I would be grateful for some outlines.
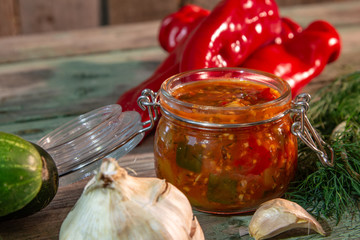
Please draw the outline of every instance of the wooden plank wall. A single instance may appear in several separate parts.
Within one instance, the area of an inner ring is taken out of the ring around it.
[[[137,22],[153,20],[160,19],[172,12],[176,11],[181,4],[179,0],[168,0],[164,1],[154,0],[108,0],[109,20],[109,24],[119,24],[133,22]]]
[[[29,0],[19,0],[21,31],[22,34],[45,32],[77,29],[96,27],[100,25],[100,17],[99,0]]]
[[[185,4],[190,3],[198,5],[211,10],[220,0],[169,0],[165,1],[155,0],[0,0],[0,36],[39,33],[45,32],[78,29],[93,28],[108,24],[112,25],[119,24],[156,20],[161,19]],[[279,6],[299,4],[304,4],[316,2],[343,1],[350,1],[348,0],[276,0]]]
[[[18,34],[20,30],[19,15],[19,5],[18,0],[0,0],[0,36],[14,35]]]
[[[109,16],[109,24],[119,24],[131,22],[135,22],[151,20],[161,19],[178,8],[186,4],[195,4],[207,9],[211,9],[221,0],[169,0],[165,1],[153,0],[108,0]],[[275,0],[279,6],[286,6],[300,4],[307,4],[323,2],[332,2],[336,1],[340,2],[349,0]]]

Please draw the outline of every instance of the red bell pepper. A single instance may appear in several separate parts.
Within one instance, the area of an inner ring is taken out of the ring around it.
[[[289,83],[292,89],[292,95],[295,96],[312,79],[319,74],[327,64],[337,59],[340,53],[341,46],[340,37],[335,28],[325,21],[315,21],[309,25],[306,29],[299,33],[295,34],[293,38],[283,41],[282,44],[270,44],[259,49],[248,58],[241,66],[246,68],[250,68],[265,71],[281,77]]]
[[[192,32],[194,28],[196,28],[203,19],[210,14],[210,11],[195,5],[189,4],[181,8],[177,11],[167,16],[161,21],[159,33],[158,37],[161,47],[168,52],[171,52],[177,45],[180,42]]]
[[[250,1],[232,0],[223,0],[212,11],[189,36],[186,40],[180,63],[180,72],[195,69],[217,67],[225,67],[238,66],[255,50],[262,45],[272,41],[277,37],[281,30],[281,23],[277,6],[274,0],[254,0]]]
[[[274,0],[255,0],[251,1],[241,0],[224,0],[217,5],[212,13],[205,18],[192,32],[186,40],[182,41],[176,47],[158,68],[151,77],[139,85],[127,91],[118,99],[117,103],[121,105],[124,111],[130,111],[134,110],[140,113],[143,121],[148,120],[148,113],[141,110],[137,105],[137,100],[143,89],[148,88],[154,91],[160,89],[161,83],[171,76],[176,74],[182,71],[180,65],[186,63],[186,67],[190,69],[201,67],[223,67],[226,61],[226,66],[235,66],[244,60],[244,58],[261,45],[274,39],[281,32],[281,26],[277,8]],[[213,61],[214,58],[223,57],[223,61]],[[202,54],[209,54],[213,57],[209,59]],[[232,35],[242,38],[238,42]],[[192,58],[188,63],[184,62],[186,58]],[[194,40],[194,36],[201,38]],[[191,42],[194,41],[194,46]]]

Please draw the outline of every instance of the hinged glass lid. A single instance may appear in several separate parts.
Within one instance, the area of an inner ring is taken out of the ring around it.
[[[105,106],[81,115],[69,122],[59,127],[39,140],[37,144],[46,150],[54,160],[56,164],[60,178],[60,186],[69,184],[75,182],[93,174],[96,169],[100,166],[102,157],[110,157],[118,159],[132,150],[142,140],[145,131],[149,130],[154,126],[154,122],[157,118],[157,113],[154,107],[155,103],[156,94],[146,89],[138,101],[140,107],[144,110],[149,110],[150,121],[142,123],[139,112],[131,111],[122,112],[121,106],[116,104]]]

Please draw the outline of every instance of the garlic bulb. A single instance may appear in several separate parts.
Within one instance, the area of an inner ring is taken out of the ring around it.
[[[261,205],[256,211],[253,216],[249,224],[249,234],[257,240],[266,239],[274,236],[291,229],[296,228],[305,228],[312,229],[321,234],[321,235],[325,235],[324,231],[320,224],[304,209],[299,205],[295,203],[284,199],[278,198],[266,202]]]
[[[104,159],[98,174],[87,183],[81,196],[62,224],[59,238],[60,240],[71,239],[81,240],[85,239],[89,240],[94,239],[130,239],[139,240],[144,239],[148,240],[153,239],[204,239],[203,232],[196,218],[193,214],[191,206],[184,194],[171,184],[157,178],[140,178],[129,176],[125,169],[121,168],[114,159]]]

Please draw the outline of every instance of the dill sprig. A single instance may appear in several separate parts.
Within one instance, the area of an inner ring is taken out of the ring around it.
[[[312,100],[311,107],[308,112],[308,116],[312,121],[314,125],[322,134],[327,135],[331,134],[332,131],[338,124],[351,118],[353,122],[360,123],[360,71],[341,77],[328,86],[319,91]]]
[[[356,72],[340,78],[335,81],[327,87],[319,91],[311,103],[308,115],[313,125],[323,136],[326,142],[330,143],[335,153],[335,167],[324,167],[319,161],[316,155],[302,143],[299,144],[298,168],[296,176],[294,180],[290,185],[286,197],[300,204],[318,217],[333,218],[339,221],[344,213],[349,212],[359,211],[360,187],[360,72]]]

